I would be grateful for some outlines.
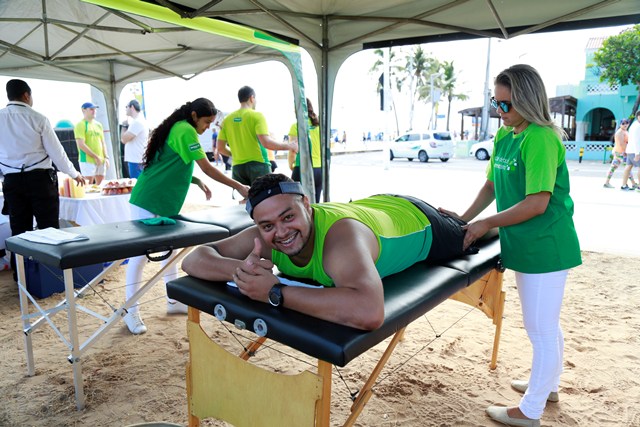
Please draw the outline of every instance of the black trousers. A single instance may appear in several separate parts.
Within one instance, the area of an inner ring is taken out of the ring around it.
[[[322,175],[322,167],[318,168],[313,168],[314,181],[315,201],[316,203],[320,203],[320,199],[323,186]],[[299,166],[295,166],[292,172],[291,178],[295,181],[301,182],[301,175]]]
[[[466,224],[464,221],[451,217],[440,212],[435,208],[423,200],[410,196],[393,194],[393,196],[403,198],[411,202],[424,213],[431,223],[433,235],[433,242],[428,256],[426,260],[427,263],[435,263],[478,252],[478,247],[471,246],[463,251],[463,242],[466,231],[461,228]]]
[[[5,205],[3,209],[9,217],[12,236],[33,230],[34,216],[39,230],[50,227],[59,228],[59,199],[57,173],[52,169],[36,169],[31,171],[5,174],[3,186]],[[12,267],[15,273],[15,259],[12,254]]]

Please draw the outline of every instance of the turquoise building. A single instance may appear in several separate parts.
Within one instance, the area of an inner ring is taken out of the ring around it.
[[[600,69],[596,66],[593,58],[596,51],[601,48],[605,37],[589,39],[585,51],[585,76],[578,86],[559,86],[556,90],[557,96],[551,99],[551,108],[556,120],[565,130],[569,136],[569,140],[564,143],[567,149],[567,159],[579,159],[580,148],[584,149],[583,159],[608,161],[613,137],[621,118],[631,118],[633,113],[632,109],[638,95],[638,88],[634,85],[610,85],[606,82],[600,82]]]

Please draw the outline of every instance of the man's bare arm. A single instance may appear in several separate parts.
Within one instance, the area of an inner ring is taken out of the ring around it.
[[[297,142],[292,141],[286,142],[279,142],[269,135],[256,135],[262,145],[266,148],[276,151],[279,150],[291,150],[296,151],[298,150],[298,146]]]
[[[251,253],[254,246],[254,238],[259,237],[257,227],[253,226],[235,235],[209,245],[200,246],[192,251],[182,262],[182,269],[188,274],[198,278],[214,281],[230,281],[235,271]],[[263,257],[270,258],[270,253],[268,255],[263,253]]]
[[[127,143],[132,141],[136,136],[136,135],[129,131],[126,131],[122,133],[121,137],[121,141],[123,144],[127,144]]]
[[[218,138],[217,143],[217,147],[218,153],[219,153],[224,156],[229,157],[232,155],[231,151],[230,151],[226,140],[223,140]]]
[[[384,298],[382,282],[374,264],[380,250],[376,237],[370,229],[358,221],[348,219],[339,221],[333,225],[326,237],[323,256],[324,269],[334,281],[335,288],[314,289],[291,287],[283,288],[284,306],[309,315],[333,322],[365,330],[377,329],[384,322]]]
[[[370,229],[357,221],[348,219],[339,221],[333,225],[325,240],[323,259],[325,271],[332,277],[336,286],[332,288],[313,289],[290,286],[282,289],[285,307],[325,320],[369,331],[380,326],[384,320],[384,299],[382,282],[375,267],[379,249],[376,237]],[[234,280],[242,293],[252,299],[267,303],[269,290],[279,279],[272,273],[270,261],[263,258],[270,257],[270,251],[260,239],[256,226],[237,235],[208,246],[199,247],[183,261],[183,270],[196,277],[211,280]]]

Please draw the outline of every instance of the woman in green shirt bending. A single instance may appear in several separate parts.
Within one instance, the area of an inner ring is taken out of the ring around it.
[[[465,247],[494,227],[499,227],[502,258],[505,267],[514,270],[523,314],[524,325],[533,347],[533,361],[529,381],[511,381],[512,388],[525,393],[519,404],[514,407],[489,406],[487,413],[491,418],[507,425],[538,427],[547,401],[557,402],[560,375],[562,371],[564,338],[559,323],[560,312],[568,270],[581,264],[580,248],[572,218],[574,205],[569,193],[569,178],[562,139],[563,132],[552,122],[544,83],[536,70],[527,65],[514,65],[496,76],[494,96],[491,101],[504,123],[494,138],[494,148],[485,183],[472,204],[460,218],[469,223],[466,227]],[[498,214],[471,221],[495,200]]]
[[[160,216],[173,216],[179,214],[187,195],[190,184],[196,184],[205,194],[208,201],[211,197],[211,192],[205,183],[192,174],[196,163],[205,174],[214,180],[233,188],[246,198],[248,187],[230,178],[210,164],[197,136],[204,133],[214,121],[218,112],[211,101],[205,98],[198,98],[192,102],[188,102],[177,109],[151,133],[143,161],[144,168],[136,183],[130,197],[131,220],[144,219]],[[146,257],[142,256],[130,259],[126,276],[127,282],[126,295],[127,301],[136,293],[141,284]],[[132,334],[143,334],[147,329],[140,316],[137,305],[133,305],[123,319]],[[168,299],[167,306],[167,313],[186,313],[186,305]],[[173,265],[164,276],[165,283],[177,277],[177,266]]]

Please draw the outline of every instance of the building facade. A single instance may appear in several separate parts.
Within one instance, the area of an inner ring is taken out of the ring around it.
[[[583,149],[583,159],[608,161],[611,151],[613,136],[621,119],[626,118],[631,118],[633,113],[632,109],[638,94],[638,89],[635,85],[613,86],[606,82],[600,82],[600,69],[595,65],[594,56],[595,52],[602,47],[605,37],[589,39],[585,51],[585,72],[584,79],[576,86],[561,86],[556,89],[557,97],[567,98],[572,96],[576,101],[574,123],[569,128],[576,137],[565,142],[567,150],[567,159],[579,159],[580,149]],[[565,131],[568,126],[564,125]]]

